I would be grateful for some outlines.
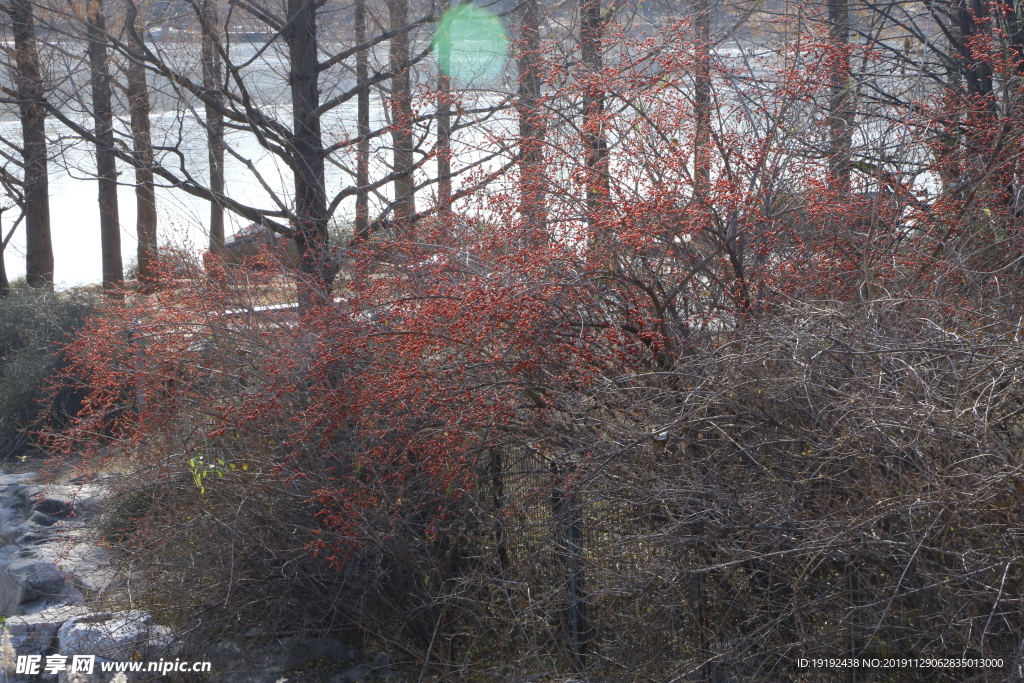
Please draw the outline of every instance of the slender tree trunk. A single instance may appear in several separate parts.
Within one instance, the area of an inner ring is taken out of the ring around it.
[[[600,82],[603,66],[602,49],[604,20],[601,14],[601,0],[581,0],[580,9],[581,22],[580,39],[580,51],[586,79],[583,95],[583,138],[585,149],[586,187],[588,222],[596,235],[598,229],[597,225],[606,209],[610,191],[606,141],[604,137],[604,108],[603,87]]]
[[[829,130],[830,134],[829,149],[829,173],[835,190],[847,194],[850,190],[852,133],[851,89],[849,85],[850,70],[848,57],[849,35],[849,11],[848,0],[827,0],[827,7],[831,41],[836,52],[834,64],[829,75]]]
[[[449,76],[439,69],[437,92],[437,139],[438,209],[444,215],[450,214],[452,201],[451,162],[451,85]],[[438,43],[439,50],[438,63],[444,65],[450,64],[450,50],[451,44],[449,36],[442,36]],[[442,13],[447,10],[450,4],[447,0],[442,0],[440,8]],[[447,25],[439,22],[439,30],[447,31]]]
[[[43,88],[34,25],[31,0],[12,0],[10,10],[15,48],[16,72],[13,79],[17,88],[23,139],[24,179],[24,205],[26,229],[26,278],[29,285],[35,287],[52,287],[54,269],[49,204],[47,150],[45,131],[45,111],[40,103],[43,98]]]
[[[3,233],[2,226],[0,226],[0,297],[5,297],[10,293],[10,288],[5,265],[5,252],[7,244],[6,240],[3,239]],[[2,210],[0,210],[0,217],[2,217]]]
[[[305,0],[287,0],[287,12],[291,20],[286,36],[290,55],[290,77],[293,124],[292,146],[294,158],[295,203],[297,235],[296,239],[301,275],[299,291],[300,305],[307,309],[319,302],[330,301],[332,280],[336,270],[331,262],[327,231],[327,207],[324,160],[320,121],[316,111],[319,106],[318,78],[316,4]]]
[[[392,134],[394,171],[399,174],[394,182],[395,204],[395,220],[408,230],[407,221],[416,213],[414,192],[413,157],[411,83],[407,63],[409,59],[408,12],[408,0],[387,0],[391,30],[399,32],[392,39],[390,45],[390,70],[394,74],[391,79],[391,109],[393,130]]]
[[[202,54],[203,88],[214,103],[206,102],[205,110],[208,144],[208,155],[210,190],[216,196],[223,195],[225,186],[224,169],[224,123],[223,116],[217,105],[221,104],[223,100],[220,81],[222,72],[221,58],[217,48],[216,32],[219,24],[219,14],[217,8],[217,0],[200,0],[203,27],[202,38]],[[211,208],[209,230],[209,250],[215,254],[223,251],[225,242],[224,211],[222,204],[215,200],[211,202]]]
[[[521,212],[525,221],[530,243],[539,244],[547,241],[546,182],[544,171],[544,144],[545,128],[539,105],[542,83],[538,62],[539,42],[539,0],[525,0],[520,35],[520,51],[518,56],[519,90],[518,109],[520,141],[520,194]]]
[[[974,59],[971,49],[972,38],[978,34],[990,31],[988,3],[977,0],[959,0],[956,7],[956,28],[953,34],[958,40],[957,47],[960,53],[960,64],[970,94],[981,96],[995,114],[995,103],[992,97],[994,90],[993,72],[990,64],[985,60]]]
[[[15,221],[5,237],[1,228],[0,231],[0,297],[8,296],[10,290],[10,286],[6,272],[5,257],[5,252],[7,247],[10,242],[17,227],[24,218],[24,212],[22,216]],[[0,217],[2,217],[3,212],[14,207],[12,206],[0,208]]]
[[[356,200],[354,234],[365,239],[369,226],[368,191],[365,189],[369,183],[370,89],[368,85],[368,50],[360,50],[356,56],[356,72],[357,84],[360,89],[357,96],[357,134],[359,138],[356,153],[356,185],[358,189]],[[365,43],[367,39],[366,8],[366,0],[356,0],[354,21],[355,27],[355,40],[358,45]]]
[[[711,142],[711,71],[710,67],[711,53],[711,0],[695,0],[694,5],[695,14],[694,21],[696,54],[694,100],[695,134],[694,145],[694,194],[699,201],[705,198],[710,182]]]
[[[151,140],[150,103],[145,69],[142,63],[135,60],[129,60],[127,66],[127,90],[133,139],[133,149],[136,160],[135,168],[137,217],[136,228],[138,244],[137,253],[137,276],[140,282],[150,281],[155,275],[155,263],[157,256],[157,220],[154,179],[152,168],[154,159]],[[137,21],[136,30],[140,38],[144,35],[141,23]],[[135,45],[137,50],[143,46]]]
[[[106,40],[105,18],[101,0],[89,0],[86,19],[94,124],[94,129],[97,140],[96,148],[103,282],[104,288],[113,287],[123,280],[123,275],[117,193],[117,176],[113,132],[112,97]]]

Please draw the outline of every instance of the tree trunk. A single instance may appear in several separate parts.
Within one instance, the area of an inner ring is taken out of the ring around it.
[[[1,227],[0,229],[0,297],[5,297],[10,293],[10,288],[5,265],[5,252],[7,244],[7,241],[3,239],[3,232]],[[0,210],[0,217],[2,217],[2,210]]]
[[[974,37],[981,33],[990,33],[989,11],[987,2],[983,3],[976,0],[959,0],[956,7],[956,29],[953,36],[958,40],[959,64],[965,78],[969,93],[980,97],[988,108],[994,113],[996,104],[992,96],[995,90],[991,65],[984,59],[975,59],[972,53],[972,43],[978,40]]]
[[[439,69],[437,92],[437,142],[438,208],[442,215],[450,214],[452,201],[451,162],[451,85],[449,76]],[[450,37],[444,36],[437,43],[439,47],[438,64],[450,65]],[[440,9],[443,14],[449,7],[449,0],[442,0]],[[439,23],[439,30],[447,30],[447,25]]]
[[[336,269],[331,262],[327,231],[327,208],[324,161],[320,121],[316,111],[319,106],[316,15],[315,4],[306,0],[288,0],[287,9],[291,22],[286,34],[290,57],[290,77],[293,124],[292,142],[295,189],[296,239],[301,275],[299,286],[300,305],[307,309],[319,303],[330,301],[332,280]]]
[[[520,194],[521,212],[526,224],[530,244],[540,244],[547,241],[546,208],[546,181],[544,173],[544,122],[539,107],[542,85],[538,62],[539,42],[539,0],[525,0],[520,35],[520,52],[518,57],[519,89],[518,109],[520,141]]]
[[[851,90],[848,83],[850,74],[848,55],[849,33],[849,13],[848,0],[828,0],[827,7],[831,41],[836,54],[834,64],[829,75],[830,82],[829,107],[829,173],[834,190],[845,193],[850,192],[852,132]]]
[[[391,39],[390,47],[391,95],[392,131],[394,171],[399,174],[394,181],[395,205],[395,219],[401,227],[408,229],[407,221],[416,213],[414,192],[412,132],[411,127],[412,114],[411,87],[409,68],[406,64],[409,58],[408,15],[408,0],[387,0],[391,30],[399,32]]]
[[[695,14],[694,22],[696,54],[694,100],[695,133],[694,146],[694,195],[700,202],[704,200],[710,184],[711,138],[710,124],[711,120],[711,72],[710,68],[711,52],[711,0],[695,0],[694,6]]]
[[[370,111],[369,107],[370,91],[368,84],[368,50],[360,50],[356,56],[356,72],[357,84],[360,89],[357,96],[357,134],[359,138],[356,154],[356,184],[357,188],[354,233],[361,238],[365,238],[369,229],[368,194],[366,188],[369,183],[369,157]],[[367,41],[366,9],[366,0],[356,0],[354,21],[355,27],[355,41],[358,46]]]
[[[101,0],[89,0],[86,21],[95,135],[97,139],[96,149],[103,283],[105,289],[115,286],[123,280],[117,193],[117,177],[113,133],[112,98],[106,41],[105,19]]]
[[[602,48],[604,20],[601,15],[601,0],[581,0],[580,9],[581,20],[580,41],[581,58],[584,69],[583,114],[582,130],[585,149],[586,188],[588,223],[597,238],[599,219],[605,214],[610,191],[606,142],[603,129],[604,109],[603,87],[600,82],[603,67]]]
[[[31,0],[12,0],[10,10],[15,48],[16,73],[14,79],[17,88],[23,139],[24,179],[24,207],[26,228],[26,278],[29,285],[35,287],[52,287],[54,267],[49,208],[47,149],[45,133],[45,111],[40,103],[43,97],[43,88],[33,20]]]
[[[137,251],[137,276],[140,282],[151,281],[155,275],[155,264],[158,249],[154,178],[152,167],[154,159],[151,140],[150,103],[145,68],[141,62],[129,60],[127,66],[127,90],[133,139],[133,149],[136,160],[135,164],[137,217],[136,228],[138,244]],[[141,23],[137,23],[136,29],[140,38],[144,35]],[[142,47],[135,44],[137,51]]]
[[[206,102],[205,110],[208,144],[208,156],[210,184],[209,188],[216,198],[224,193],[224,119],[218,105],[222,105],[223,97],[220,86],[222,67],[220,55],[217,49],[216,33],[219,23],[216,0],[200,0],[203,29],[202,34],[202,55],[203,87],[207,94],[214,102]],[[225,241],[224,218],[224,209],[221,203],[215,200],[211,204],[209,231],[209,250],[214,253],[223,252]]]

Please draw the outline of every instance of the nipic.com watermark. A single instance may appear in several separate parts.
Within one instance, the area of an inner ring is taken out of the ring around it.
[[[90,675],[97,669],[101,672],[142,672],[166,675],[173,673],[205,673],[211,671],[211,662],[205,661],[160,660],[156,661],[112,661],[102,660],[97,663],[95,655],[75,655],[71,656],[59,655],[18,655],[16,662],[16,669],[15,673],[29,675],[49,674],[53,675],[65,672],[71,674],[76,673]]]

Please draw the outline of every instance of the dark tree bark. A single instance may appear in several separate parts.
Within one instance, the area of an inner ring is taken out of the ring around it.
[[[356,170],[355,183],[357,188],[356,199],[354,233],[361,238],[365,237],[369,228],[368,192],[366,188],[369,182],[370,89],[368,83],[368,49],[356,52],[356,74],[358,91],[357,100],[357,134],[359,138],[356,153]],[[354,23],[356,45],[361,45],[367,41],[366,0],[356,0]]]
[[[408,228],[408,220],[416,213],[414,191],[413,166],[413,139],[411,125],[412,116],[411,85],[407,63],[409,59],[408,0],[387,0],[391,30],[397,32],[390,42],[391,104],[394,172],[398,174],[394,181],[394,217],[401,227]]]
[[[219,24],[219,15],[216,4],[217,0],[199,0],[202,26],[202,60],[203,86],[210,98],[205,105],[205,113],[208,143],[209,188],[215,197],[223,195],[225,183],[224,170],[224,119],[221,111],[223,107],[223,95],[220,82],[223,69],[217,46],[216,32]],[[224,206],[215,199],[211,204],[209,231],[209,250],[215,254],[223,251],[225,242],[224,217]]]
[[[149,93],[144,65],[137,60],[129,59],[127,65],[127,92],[129,104],[135,163],[137,219],[136,226],[138,245],[137,249],[138,277],[142,283],[155,277],[154,269],[158,251],[154,175],[152,169],[154,159],[151,138],[150,109]],[[136,25],[137,35],[143,35],[142,25]],[[142,46],[132,45],[137,51]],[[129,36],[129,40],[133,40],[134,33]]]
[[[694,95],[695,135],[694,146],[694,194],[700,200],[705,196],[710,182],[711,138],[711,72],[710,68],[711,52],[711,0],[695,0],[694,5],[695,16],[694,21],[696,44],[696,59],[694,77],[695,82]]]
[[[49,206],[47,147],[45,133],[45,110],[42,105],[43,89],[34,25],[31,0],[13,0],[7,9],[11,17],[15,48],[15,80],[18,96],[23,139],[22,153],[24,161],[24,207],[26,228],[26,278],[29,285],[35,287],[52,287],[54,269]]]
[[[995,112],[995,103],[992,97],[994,90],[993,67],[985,60],[974,59],[971,44],[980,33],[990,33],[989,10],[989,3],[978,0],[958,0],[956,8],[956,37],[960,40],[955,47],[959,53],[959,64],[970,94],[982,97],[987,105]]]
[[[452,196],[451,167],[451,85],[449,76],[439,69],[437,91],[437,139],[438,209],[443,215],[451,212]],[[437,43],[441,52],[438,56],[438,64],[450,64],[450,37],[444,36]],[[442,13],[449,8],[448,0],[442,0],[441,7]],[[439,30],[446,29],[439,23]]]
[[[580,47],[582,63],[584,69],[583,114],[582,128],[585,151],[587,210],[591,230],[597,231],[597,224],[605,209],[610,190],[607,143],[604,136],[604,103],[603,90],[600,80],[603,64],[602,50],[604,19],[601,14],[601,0],[580,0]]]
[[[101,0],[91,0],[88,5],[86,23],[91,82],[94,125],[96,140],[96,158],[100,220],[102,271],[104,289],[112,287],[123,281],[123,275],[117,193],[117,177],[113,131],[112,96],[106,39],[106,24]]]
[[[9,281],[6,273],[5,258],[5,252],[8,241],[7,239],[3,239],[3,232],[1,227],[0,229],[0,297],[4,297],[8,295],[10,291]],[[0,208],[0,217],[2,217],[3,210]]]
[[[542,85],[538,62],[539,42],[539,0],[525,0],[520,33],[520,51],[518,56],[519,86],[518,108],[520,147],[520,202],[530,242],[539,244],[547,239],[546,182],[544,171],[544,150],[545,124],[539,107]]]
[[[834,49],[838,52],[829,76],[829,171],[835,191],[849,192],[851,179],[851,158],[853,113],[851,109],[852,99],[849,84],[850,73],[848,61],[849,29],[849,11],[848,0],[828,0],[827,8],[830,36]]]
[[[294,162],[296,237],[302,279],[300,283],[300,303],[307,308],[319,302],[331,300],[331,282],[335,270],[331,262],[327,231],[327,206],[325,180],[324,155],[321,132],[319,105],[317,47],[316,4],[305,0],[287,0],[287,12],[290,20],[285,32],[290,58],[290,77],[293,123],[291,143]]]

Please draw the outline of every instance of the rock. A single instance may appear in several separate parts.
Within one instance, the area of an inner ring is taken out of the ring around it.
[[[105,659],[122,661],[140,657],[146,660],[154,648],[154,641],[165,640],[168,632],[162,627],[151,628],[153,621],[150,615],[137,609],[114,613],[96,613],[70,619],[63,624],[58,633],[59,653],[70,656],[77,654],[94,655]]]
[[[0,615],[5,617],[17,655],[77,654],[96,655],[99,660],[128,660],[135,656],[149,661],[177,654],[174,635],[170,628],[154,624],[152,618],[144,612],[88,613],[83,592],[105,589],[115,577],[107,552],[95,544],[91,518],[99,510],[106,492],[96,483],[50,485],[45,487],[23,483],[36,475],[4,475],[0,471],[0,540],[18,540],[0,548]],[[28,676],[0,674],[0,680],[9,680],[13,683],[30,683]],[[54,675],[42,675],[42,681],[58,680]],[[112,678],[111,673],[95,679],[97,683]]]
[[[58,519],[64,519],[71,515],[73,510],[73,506],[71,502],[51,497],[47,497],[36,501],[34,505],[34,510],[40,512]]]
[[[18,545],[24,546],[37,544],[46,541],[50,539],[50,534],[42,529],[37,529],[35,530],[31,530],[18,537],[14,542]]]
[[[82,521],[90,519],[99,511],[107,495],[107,490],[99,483],[83,483],[79,484],[66,483],[50,485],[44,489],[42,499],[36,502],[35,509],[62,519],[72,518]],[[50,512],[56,510],[61,512]]]
[[[0,483],[0,538],[9,543],[22,532],[16,529],[20,524],[24,522],[30,505],[19,495],[24,487],[16,483],[4,484]],[[0,477],[1,481],[7,477]]]
[[[50,563],[31,557],[19,557],[4,565],[0,558],[0,613],[7,615],[16,615],[21,613],[21,605],[41,598],[55,600],[60,597],[65,586],[65,576]]]
[[[76,520],[66,520],[56,527],[49,538],[34,545],[24,547],[19,551],[24,555],[59,566],[65,573],[68,583],[83,591],[94,592],[103,590],[116,577],[116,573],[110,565],[108,552],[104,549],[96,546],[91,537],[91,530]]]
[[[223,641],[215,645],[210,652],[210,660],[216,668],[226,672],[215,675],[211,680],[221,683],[276,683],[286,670],[299,668],[321,659],[337,662],[353,661],[351,655],[354,649],[333,638],[292,638],[274,644],[266,648],[248,654],[234,641]]]
[[[84,607],[78,606],[57,606],[30,615],[16,616],[7,618],[4,624],[9,630],[13,645],[18,655],[43,655],[53,647],[58,630],[68,619],[83,615],[86,611]]]
[[[161,625],[152,625],[149,627],[147,655],[151,660],[157,658],[167,658],[177,654],[180,644],[175,639],[173,630],[169,627]]]
[[[28,517],[27,522],[46,527],[54,525],[59,520],[53,516],[36,509]]]
[[[210,660],[214,667],[223,670],[230,669],[237,663],[244,659],[245,653],[241,647],[233,641],[220,641],[213,646],[209,652]]]
[[[297,668],[318,660],[322,658],[334,662],[344,662],[349,661],[348,653],[349,648],[336,639],[328,638],[293,638],[281,643],[278,649],[278,654],[274,659],[274,663],[284,669]]]
[[[23,504],[29,508],[33,507],[43,492],[43,487],[38,485],[21,485],[16,489],[18,497]]]
[[[33,471],[28,473],[12,474],[0,474],[0,486],[13,486],[22,484],[22,483],[36,478],[39,475]]]

